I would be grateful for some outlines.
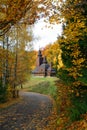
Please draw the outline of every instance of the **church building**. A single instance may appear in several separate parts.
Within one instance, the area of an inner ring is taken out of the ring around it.
[[[43,77],[48,76],[55,76],[56,74],[55,70],[56,69],[52,68],[52,63],[48,64],[46,57],[42,57],[41,50],[38,51],[38,56],[36,62],[36,67],[32,72],[33,75],[36,76],[45,76]]]

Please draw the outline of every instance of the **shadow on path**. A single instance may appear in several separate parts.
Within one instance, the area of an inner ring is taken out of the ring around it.
[[[49,117],[52,111],[53,104],[52,100],[48,97],[44,95],[35,93],[27,92],[22,92],[19,94],[23,97],[22,101],[19,102],[5,109],[1,109],[0,112],[0,130],[46,130],[45,128],[49,123]]]

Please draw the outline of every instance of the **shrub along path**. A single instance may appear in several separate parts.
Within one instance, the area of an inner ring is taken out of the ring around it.
[[[47,96],[40,94],[29,92],[22,92],[20,93],[22,97],[23,97],[21,101],[11,106],[4,109],[0,109],[0,130],[55,130],[55,127],[54,129],[55,123],[55,121],[53,116],[51,115],[54,115],[52,108],[53,108],[53,101]],[[53,125],[54,123],[54,126]]]

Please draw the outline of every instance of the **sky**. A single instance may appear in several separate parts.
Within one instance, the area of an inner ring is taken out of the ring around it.
[[[39,48],[44,48],[47,44],[54,43],[57,39],[57,37],[61,35],[62,31],[62,27],[61,24],[57,24],[51,25],[47,23],[46,24],[42,18],[41,20],[40,20],[34,25],[33,30],[33,35],[34,39],[33,42],[34,50],[39,50]]]

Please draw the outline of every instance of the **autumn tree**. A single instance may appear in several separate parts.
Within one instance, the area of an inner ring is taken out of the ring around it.
[[[32,39],[32,33],[31,35],[27,28],[27,26],[23,25],[19,28],[19,26],[14,26],[16,27],[12,30],[13,34],[11,32],[10,38],[13,42],[14,44],[13,51],[12,51],[14,55],[14,61],[13,63],[14,69],[13,76],[14,74],[13,82],[13,86],[15,90],[16,86],[21,85],[22,87],[22,82],[23,84],[26,80],[26,76],[28,75],[29,77],[31,70],[31,65],[32,65],[30,61],[31,59],[31,57],[29,57],[28,52],[29,51],[33,51],[31,50],[32,48],[31,49],[32,44],[31,46],[30,42]]]
[[[49,1],[48,3],[48,0],[47,1],[41,0],[11,0],[13,1],[9,0],[1,0],[0,3],[0,17],[1,15],[0,20],[0,36],[4,35],[10,28],[16,24],[21,23],[19,24],[24,24],[24,23],[29,25],[34,23],[36,19],[37,19],[43,16],[44,15],[48,15],[49,10],[48,6],[50,6],[51,2]],[[44,12],[42,16],[41,13],[43,12]],[[40,6],[41,5],[43,6]]]
[[[49,44],[45,47],[43,51],[43,55],[47,57],[48,62],[53,64],[54,69],[55,67],[56,73],[57,73],[59,69],[63,64],[62,65],[61,55],[62,51],[61,53],[60,44],[59,45],[58,41],[54,42],[53,44]]]
[[[48,15],[49,11],[48,5],[49,7],[51,3],[51,2],[47,0],[48,1],[40,0],[23,0],[25,1],[19,0],[12,0],[14,1],[8,0],[1,0],[0,3],[0,38],[2,38],[1,42],[2,42],[0,55],[1,59],[0,68],[0,75],[1,81],[0,86],[4,88],[10,84],[10,85],[14,84],[14,88],[20,81],[21,83],[24,81],[25,77],[25,73],[31,70],[30,63],[32,66],[32,62],[29,61],[29,60],[32,58],[27,56],[29,56],[27,51],[25,51],[26,45],[26,44],[28,41],[29,34],[28,36],[25,30],[25,28],[27,27],[23,27],[32,24],[38,19],[43,17],[44,16]],[[24,30],[20,30],[23,28]],[[28,65],[28,60],[29,62],[29,64]],[[13,37],[12,35],[13,33]],[[2,54],[3,52],[3,56]],[[24,80],[23,78],[24,76]],[[2,91],[2,88],[1,89]]]
[[[29,63],[31,72],[32,71],[32,69],[33,71],[36,66],[36,60],[38,52],[34,50],[30,50],[32,51],[28,51]],[[32,61],[31,59],[32,57]]]
[[[30,46],[32,45],[29,45],[29,41],[33,40],[32,39],[32,35],[31,37],[30,34],[25,25],[23,25],[20,27],[16,25],[16,26],[9,31],[9,33],[6,33],[4,38],[4,36],[3,35],[1,41],[0,56],[1,60],[0,58],[0,92],[4,91],[4,92],[8,93],[7,90],[8,92],[8,87],[10,87],[10,89],[16,88],[17,85],[21,85],[22,87],[22,83],[26,80],[26,75],[30,75],[31,68],[31,64],[29,62],[30,59],[28,54],[28,50],[26,50],[28,44],[29,47]],[[3,94],[4,94],[3,92],[2,96],[2,97],[6,97]]]
[[[9,45],[9,39],[8,35],[6,35],[2,37],[1,41],[2,41],[0,45],[1,45],[0,48],[0,100],[3,102],[7,100],[8,100],[8,95],[7,97],[8,93],[8,90],[10,78],[10,73],[11,75],[10,71],[13,61],[13,57],[11,52],[9,51],[9,47],[10,43]]]
[[[63,33],[60,44],[62,49],[62,57],[64,65],[65,66],[61,69],[59,74],[62,79],[66,81],[65,82],[67,81],[68,85],[69,83],[71,84],[75,87],[82,85],[82,86],[87,85],[87,74],[86,76],[87,70],[87,46],[86,42],[87,38],[87,5],[87,1],[85,0],[84,1],[80,0],[76,1],[78,0],[71,1],[73,0],[65,0],[67,1],[63,2],[60,8],[60,14],[62,18],[64,32]]]

